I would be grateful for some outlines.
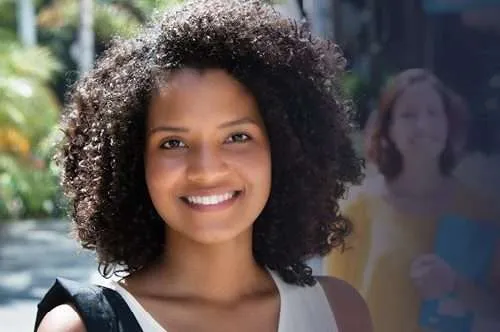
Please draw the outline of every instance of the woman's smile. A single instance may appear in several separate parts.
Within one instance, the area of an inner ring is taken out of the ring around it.
[[[220,211],[225,210],[233,206],[236,201],[242,197],[243,191],[233,190],[233,191],[217,192],[202,194],[195,194],[181,197],[181,200],[187,205],[194,210],[202,212]]]

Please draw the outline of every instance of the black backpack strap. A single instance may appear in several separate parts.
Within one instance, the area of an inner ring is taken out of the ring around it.
[[[143,332],[143,331],[127,304],[121,296],[115,291],[111,289],[103,287],[100,287],[105,297],[108,301],[116,314],[118,327],[118,331],[135,332]]]
[[[61,278],[57,278],[55,282],[38,305],[38,310],[35,325],[35,332],[39,326],[44,316],[56,306],[64,304],[73,304],[80,315],[88,332],[143,332],[139,324],[123,299],[117,292],[105,287],[81,284],[77,282]]]

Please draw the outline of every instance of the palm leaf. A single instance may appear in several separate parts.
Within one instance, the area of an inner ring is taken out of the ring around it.
[[[35,141],[47,134],[57,120],[60,106],[52,90],[48,87],[47,82],[55,71],[59,69],[58,63],[47,50],[40,48],[23,48],[12,43],[0,46],[0,128],[12,128],[22,133],[31,141]]]

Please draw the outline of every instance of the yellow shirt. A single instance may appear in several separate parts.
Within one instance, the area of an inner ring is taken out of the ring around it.
[[[325,260],[327,274],[346,280],[360,292],[367,302],[372,316],[375,332],[420,332],[425,330],[418,326],[420,304],[421,300],[409,276],[411,263],[419,255],[433,252],[437,220],[430,218],[426,219],[413,216],[398,211],[380,196],[360,192],[353,201],[349,202],[342,213],[353,222],[354,232],[346,241],[345,251],[334,250]],[[490,218],[489,213],[485,213],[484,202],[477,199],[477,195],[460,186],[461,190],[456,190],[452,212],[467,218]]]

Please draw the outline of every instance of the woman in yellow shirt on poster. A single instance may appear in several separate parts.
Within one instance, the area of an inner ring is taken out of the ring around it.
[[[444,315],[470,310],[486,318],[496,317],[499,311],[500,295],[500,246],[497,244],[488,277],[488,283],[494,291],[488,293],[474,282],[465,277],[434,253],[439,222],[443,216],[451,215],[475,221],[499,220],[484,200],[467,188],[451,175],[465,141],[466,123],[466,114],[458,98],[433,75],[423,69],[412,69],[401,73],[392,80],[381,97],[379,110],[368,131],[368,158],[376,164],[380,174],[379,180],[368,180],[358,192],[346,202],[342,212],[353,222],[353,233],[347,241],[344,252],[335,251],[328,256],[325,262],[327,273],[346,280],[359,290],[368,303],[376,332],[446,331],[443,329],[425,329],[421,323],[421,306],[423,300],[440,298],[453,291],[458,294],[459,301],[450,302],[439,309]]]

